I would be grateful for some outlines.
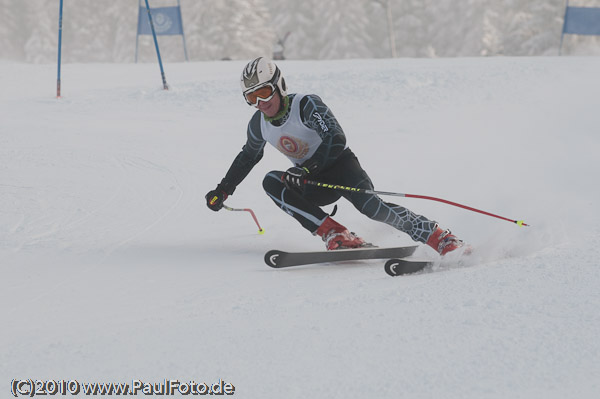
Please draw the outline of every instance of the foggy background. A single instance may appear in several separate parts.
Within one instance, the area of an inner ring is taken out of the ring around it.
[[[285,59],[331,59],[413,57],[517,56],[557,55],[559,46],[566,0],[279,0],[180,0],[190,61],[251,58],[283,51]],[[138,0],[65,0],[63,23],[63,61],[67,63],[94,62],[109,62],[126,63],[134,61],[138,11]],[[0,60],[35,63],[51,63],[56,61],[57,52],[59,0],[0,0]],[[600,37],[565,35],[562,55],[600,55]],[[182,36],[159,36],[160,51],[165,61],[184,61]],[[152,36],[140,36],[140,62],[154,62],[156,58]],[[600,7],[600,0],[572,0],[571,6]],[[177,0],[150,0],[151,7],[175,5]]]

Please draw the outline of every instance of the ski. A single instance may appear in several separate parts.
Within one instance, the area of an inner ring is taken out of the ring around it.
[[[381,259],[388,258],[402,258],[413,254],[418,246],[404,246],[406,247],[370,248],[347,249],[341,250],[304,252],[288,252],[277,250],[271,250],[266,253],[264,259],[267,265],[274,268],[282,268],[294,266],[320,263],[331,262],[336,262],[356,260]]]
[[[393,277],[409,274],[415,273],[421,271],[428,266],[432,265],[434,261],[422,261],[416,260],[398,259],[394,258],[389,260],[385,263],[384,269],[387,274]]]

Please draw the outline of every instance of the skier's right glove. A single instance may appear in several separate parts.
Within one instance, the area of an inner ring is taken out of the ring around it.
[[[214,211],[219,211],[223,206],[224,201],[228,198],[229,194],[227,192],[226,188],[222,184],[218,184],[216,189],[212,190],[206,194],[205,198],[206,198],[208,208]]]

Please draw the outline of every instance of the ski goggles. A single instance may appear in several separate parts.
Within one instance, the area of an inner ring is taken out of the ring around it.
[[[246,101],[249,105],[257,106],[259,101],[268,101],[272,99],[275,94],[276,90],[272,83],[266,83],[265,85],[248,92],[244,92],[243,94]]]

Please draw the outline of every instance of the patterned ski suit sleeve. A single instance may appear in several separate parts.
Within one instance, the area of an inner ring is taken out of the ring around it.
[[[304,163],[310,169],[312,173],[317,173],[322,170],[328,168],[342,153],[346,146],[346,137],[339,123],[331,111],[317,95],[307,95],[302,100],[300,104],[301,114],[303,122],[306,126],[316,131],[323,141],[311,158]]]
[[[240,153],[237,155],[221,183],[226,189],[230,196],[235,189],[246,177],[257,163],[262,159],[264,152],[264,147],[266,143],[262,136],[260,125],[260,111],[257,111],[250,120],[247,130],[247,140]]]

